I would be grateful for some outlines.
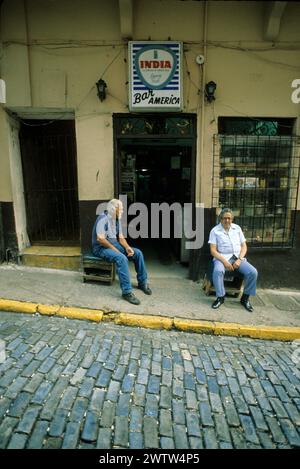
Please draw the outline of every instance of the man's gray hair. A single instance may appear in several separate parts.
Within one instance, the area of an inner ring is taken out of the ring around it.
[[[122,209],[123,206],[121,201],[118,199],[112,199],[107,203],[107,207],[106,209],[109,215],[112,216],[114,215],[117,208],[120,207]]]
[[[225,213],[229,213],[233,216],[232,217],[234,216],[232,211],[231,209],[226,207],[227,208],[223,208],[220,213],[219,216],[220,221],[223,217],[224,217]]]

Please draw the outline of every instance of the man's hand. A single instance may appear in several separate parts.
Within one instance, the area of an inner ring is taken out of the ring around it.
[[[134,254],[134,250],[129,246],[127,247],[126,248],[126,252],[128,257],[132,257]]]
[[[239,259],[237,259],[233,265],[233,269],[235,270],[239,268],[241,264],[242,261]]]
[[[241,259],[237,259],[233,265],[234,270],[239,268],[242,262]]]
[[[230,270],[230,271],[234,270],[234,266],[229,262],[226,260],[223,262],[223,264],[226,270]]]
[[[118,253],[120,253],[120,251],[112,244],[103,236],[99,235],[101,236],[97,236],[97,240],[103,247],[111,249],[117,252]]]

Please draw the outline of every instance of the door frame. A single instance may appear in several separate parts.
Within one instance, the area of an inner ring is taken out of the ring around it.
[[[25,194],[23,170],[21,154],[20,137],[19,139],[20,123],[23,120],[36,120],[37,122],[41,120],[52,120],[59,121],[70,120],[74,121],[74,133],[76,156],[77,201],[79,213],[79,197],[78,174],[77,140],[76,137],[76,122],[74,110],[68,109],[54,108],[50,110],[45,108],[31,108],[29,109],[20,107],[15,109],[11,109],[9,115],[7,115],[7,123],[10,152],[11,178],[12,188],[16,187],[16,197],[13,193],[13,204],[14,208],[16,232],[18,243],[18,248],[20,252],[31,245],[27,230],[27,211],[25,198]],[[16,160],[19,167],[17,173],[14,167],[12,167]],[[80,218],[78,218],[79,230],[79,235],[78,244],[80,244]],[[50,245],[46,241],[43,245]],[[16,117],[12,116],[12,111]]]
[[[190,201],[193,205],[193,211],[195,206],[196,182],[196,156],[197,134],[197,115],[193,113],[139,113],[138,115],[133,113],[115,113],[113,116],[113,135],[114,143],[113,141],[114,155],[114,196],[118,198],[121,186],[120,175],[120,165],[119,142],[128,138],[136,140],[142,139],[145,140],[154,140],[161,139],[166,141],[168,140],[181,139],[191,139],[191,199]],[[189,135],[177,133],[176,135],[158,133],[160,134],[128,133],[121,133],[119,124],[122,119],[135,119],[139,118],[144,119],[167,118],[174,118],[179,117],[182,119],[188,119],[191,121],[192,131]]]
[[[8,138],[9,156],[12,192],[13,206],[15,221],[15,227],[19,253],[31,244],[27,232],[27,217],[24,190],[24,184],[22,164],[19,134],[20,125],[18,120],[9,115],[7,116]]]

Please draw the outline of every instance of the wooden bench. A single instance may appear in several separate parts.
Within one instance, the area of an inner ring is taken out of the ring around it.
[[[226,271],[224,277],[224,285],[226,293],[227,294],[237,297],[241,294],[243,287],[243,276],[237,271],[232,272]],[[204,276],[202,284],[202,288],[207,296],[216,292],[212,281],[213,261],[210,261],[208,267],[207,271]]]
[[[115,264],[103,260],[89,252],[82,255],[82,259],[83,277],[83,282],[90,281],[104,282],[105,283],[112,284],[115,278]]]

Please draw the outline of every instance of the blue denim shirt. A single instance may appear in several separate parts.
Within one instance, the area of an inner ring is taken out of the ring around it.
[[[107,211],[102,212],[97,218],[93,228],[92,235],[92,250],[98,250],[100,245],[97,240],[97,236],[102,235],[112,244],[117,241],[120,234],[122,234],[122,228],[121,223],[119,219],[115,219],[110,216]]]

